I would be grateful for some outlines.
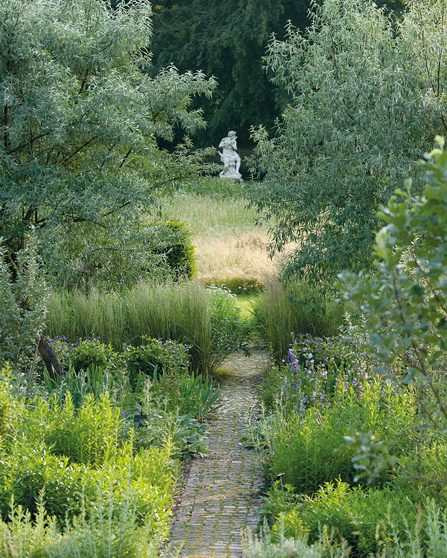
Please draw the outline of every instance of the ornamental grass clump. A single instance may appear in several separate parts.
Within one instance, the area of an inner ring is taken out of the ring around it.
[[[137,346],[142,345],[147,337],[162,339],[165,343],[171,340],[185,344],[189,347],[190,367],[192,371],[211,372],[224,360],[227,355],[243,346],[248,333],[230,294],[222,289],[208,289],[195,282],[185,282],[160,285],[141,283],[130,289],[114,293],[102,292],[94,290],[87,295],[78,291],[70,292],[54,292],[49,300],[46,330],[51,337],[63,336],[72,341],[81,338],[96,337],[104,343],[111,343],[116,350],[121,349],[124,344]]]
[[[344,320],[345,305],[334,296],[320,288],[301,281],[291,280],[284,283],[277,280],[272,280],[266,286],[260,303],[255,312],[257,327],[260,335],[270,350],[276,364],[280,365],[287,357],[288,350],[295,337],[299,335],[308,335],[321,337],[338,335],[338,331]]]

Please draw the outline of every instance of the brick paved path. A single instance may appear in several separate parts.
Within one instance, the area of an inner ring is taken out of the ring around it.
[[[241,530],[248,527],[255,529],[259,521],[257,509],[261,502],[260,493],[262,482],[262,471],[255,452],[245,449],[240,441],[247,431],[247,424],[251,413],[256,412],[256,377],[262,373],[267,363],[266,355],[259,352],[247,357],[237,354],[228,359],[224,366],[230,373],[222,382],[221,404],[210,421],[207,434],[209,447],[209,456],[193,460],[186,482],[181,494],[178,508],[171,530],[171,545],[183,544],[180,556],[193,558],[228,557],[241,557]]]

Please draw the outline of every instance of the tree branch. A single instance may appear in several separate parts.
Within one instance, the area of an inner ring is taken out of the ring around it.
[[[93,136],[92,138],[87,141],[78,148],[62,161],[62,165],[63,163],[64,165],[70,160],[77,154],[84,149],[95,140],[97,139],[97,136]]]

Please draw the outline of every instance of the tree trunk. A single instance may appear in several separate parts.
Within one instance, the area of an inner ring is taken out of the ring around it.
[[[44,362],[50,376],[53,380],[58,377],[63,376],[63,369],[51,345],[46,337],[42,335],[39,340],[38,345],[38,351],[41,357]]]

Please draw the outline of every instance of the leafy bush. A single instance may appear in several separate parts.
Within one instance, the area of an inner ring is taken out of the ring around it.
[[[104,369],[111,368],[117,364],[117,355],[110,344],[107,345],[95,339],[84,339],[78,341],[76,344],[69,347],[68,358],[68,366],[72,366],[75,371],[86,370],[91,367],[96,367]]]
[[[299,491],[309,493],[317,489],[322,484],[339,478],[346,482],[354,480],[352,459],[355,454],[354,449],[345,443],[344,437],[359,431],[371,431],[384,441],[395,455],[403,455],[413,449],[416,407],[412,393],[395,394],[390,386],[375,380],[364,385],[363,394],[339,384],[332,405],[320,410],[316,408],[310,408],[301,416],[295,413],[276,416],[267,432],[268,455],[267,462],[271,479],[281,474],[286,482],[291,484]]]
[[[6,499],[2,503],[2,514],[6,515],[12,498],[16,505],[20,505],[33,515],[37,513],[39,501],[43,499],[45,503],[45,508],[49,515],[57,518],[61,525],[67,517],[79,514],[84,507],[90,507],[95,500],[97,491],[95,471],[83,465],[70,464],[68,457],[49,454],[47,446],[42,445],[34,449],[27,448],[27,456],[18,454],[10,464],[12,470],[8,473],[11,478],[11,487]]]
[[[285,357],[294,337],[300,334],[308,334],[321,337],[328,336],[335,336],[338,332],[338,328],[342,325],[345,308],[343,304],[336,301],[334,297],[317,289],[314,285],[309,285],[303,282],[293,281],[283,284],[278,281],[272,281],[266,287],[260,304],[256,310],[257,326],[261,336],[271,351],[276,363],[280,364]]]
[[[104,499],[100,499],[98,504],[88,515],[83,513],[66,524],[61,532],[57,522],[48,513],[43,504],[39,504],[36,515],[33,519],[30,513],[18,506],[11,509],[7,522],[0,518],[0,546],[3,558],[27,558],[31,557],[60,558],[137,558],[156,558],[159,554],[158,550],[163,537],[162,533],[155,534],[149,529],[138,524],[134,509],[127,501],[120,505],[118,518],[116,516],[117,504],[112,495]]]
[[[187,371],[189,364],[189,356],[188,352],[189,348],[182,344],[170,340],[164,341],[147,337],[142,337],[142,343],[138,346],[125,345],[122,355],[122,360],[130,372],[131,376],[135,377],[139,372],[153,377],[167,373],[173,374]]]
[[[86,397],[79,409],[75,409],[70,393],[68,394],[63,404],[54,399],[47,405],[43,403],[39,410],[40,416],[48,413],[52,418],[45,436],[45,440],[55,454],[66,456],[73,462],[94,465],[100,465],[114,456],[118,449],[121,427],[120,410],[113,407],[108,394],[104,392],[97,401],[90,394]]]
[[[445,428],[447,417],[445,385],[446,345],[445,335],[447,326],[446,315],[447,293],[445,272],[447,265],[447,177],[447,153],[444,149],[444,139],[436,138],[440,147],[427,156],[427,182],[423,196],[414,196],[411,192],[411,181],[407,181],[405,190],[398,190],[379,214],[386,225],[376,234],[375,251],[379,260],[373,277],[344,275],[345,287],[345,297],[356,304],[363,313],[370,347],[382,363],[384,371],[392,376],[393,380],[404,385],[410,382],[416,389],[420,406],[428,422],[435,423],[437,428]]]
[[[43,330],[47,311],[46,305],[48,294],[38,253],[38,246],[32,234],[26,248],[18,253],[17,261],[9,266],[6,262],[6,251],[0,246],[0,365],[7,360],[29,365],[34,353],[38,339]]]
[[[171,276],[175,281],[182,278],[191,279],[196,275],[196,262],[194,248],[191,239],[191,234],[186,224],[180,221],[171,220],[164,223],[158,223],[147,226],[146,230],[157,239],[155,245],[152,249],[153,253],[165,257],[170,271]]]
[[[276,247],[282,249],[289,241],[296,242],[296,255],[288,260],[289,273],[304,275],[317,283],[325,277],[335,278],[338,271],[364,269],[372,264],[374,257],[371,251],[372,233],[377,224],[376,209],[387,200],[436,132],[445,128],[442,123],[445,106],[444,94],[447,87],[447,74],[442,63],[447,34],[447,23],[441,16],[445,0],[429,2],[409,2],[398,24],[378,3],[370,0],[326,0],[312,3],[309,26],[304,32],[289,26],[284,37],[274,38],[268,48],[266,64],[275,83],[288,92],[288,105],[284,110],[274,138],[263,128],[255,130],[253,138],[257,145],[253,159],[253,173],[265,179],[251,189],[251,199],[264,216],[272,219],[273,237]]]
[[[0,510],[4,519],[13,498],[15,506],[23,506],[24,514],[18,507],[11,517],[12,527],[0,522],[0,536],[5,547],[14,552],[18,536],[24,545],[42,544],[49,556],[58,556],[59,548],[84,548],[80,532],[86,537],[91,529],[90,544],[85,547],[92,556],[105,556],[101,547],[121,557],[119,546],[114,546],[117,538],[124,536],[122,520],[126,522],[126,542],[122,540],[123,547],[132,541],[131,548],[138,540],[138,550],[124,556],[140,556],[145,547],[156,546],[167,535],[177,467],[174,454],[177,450],[168,438],[158,447],[138,448],[134,443],[134,429],[125,427],[119,408],[114,408],[106,393],[95,400],[93,396],[87,396],[79,408],[75,409],[68,393],[62,404],[55,396],[49,401],[41,397],[27,402],[18,399],[9,386],[9,379],[4,377],[0,378],[2,410],[21,410],[12,423],[9,419],[3,422],[6,436],[0,450]],[[179,422],[179,436],[187,440],[186,448],[196,452],[204,440],[196,435],[202,427],[196,428],[192,417]],[[101,527],[110,540],[97,540],[95,532]],[[39,532],[35,532],[31,522],[34,517],[38,526],[43,517]],[[60,534],[68,518],[70,522],[64,535]]]
[[[51,274],[52,281],[55,286],[70,290],[77,289],[87,292],[94,288],[110,289],[112,285],[115,289],[130,287],[142,280],[157,281],[167,281],[170,276],[170,269],[165,254],[157,254],[159,240],[148,234],[144,225],[134,218],[122,222],[114,229],[109,220],[104,227],[92,228],[90,223],[79,223],[75,233],[62,232],[64,228],[50,231],[51,236],[45,239],[48,252],[46,256],[46,266]]]
[[[285,536],[291,538],[302,538],[308,536],[311,541],[318,541],[322,528],[332,533],[337,541],[347,541],[356,556],[368,557],[383,549],[389,540],[392,531],[390,523],[397,529],[402,529],[407,525],[415,526],[417,513],[415,502],[407,499],[399,492],[386,489],[364,489],[360,487],[350,488],[348,484],[340,482],[324,484],[314,495],[305,497],[291,509],[277,515],[272,533],[283,531]]]

